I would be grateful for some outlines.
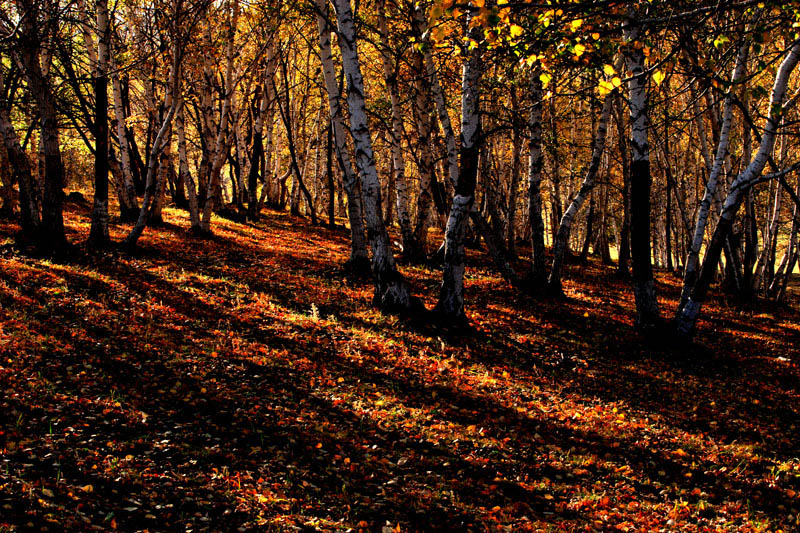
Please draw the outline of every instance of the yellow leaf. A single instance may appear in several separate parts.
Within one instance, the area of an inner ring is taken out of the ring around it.
[[[605,96],[611,92],[614,88],[610,81],[600,80],[598,87],[598,92],[600,96]]]
[[[611,79],[611,83],[614,88],[618,88],[622,84],[622,80],[618,77],[616,76]]]
[[[583,19],[577,19],[573,21],[572,21],[570,25],[571,31],[574,32],[578,30],[583,23]]]
[[[663,81],[665,77],[665,74],[659,70],[658,70],[653,73],[653,79],[656,84],[660,86]]]
[[[600,34],[596,32],[595,32],[591,34],[593,40],[599,40],[600,38]]]
[[[553,77],[550,74],[546,73],[542,73],[539,77],[539,78],[543,85],[543,87],[547,87]]]
[[[586,48],[584,45],[579,43],[574,46],[573,51],[575,53],[576,57],[579,57],[585,52]]]
[[[515,38],[520,36],[523,32],[523,28],[518,25],[514,24],[513,23],[510,27],[510,31],[511,37]]]
[[[602,67],[604,72],[607,76],[611,76],[615,74],[615,70],[613,66],[609,64],[606,64]]]

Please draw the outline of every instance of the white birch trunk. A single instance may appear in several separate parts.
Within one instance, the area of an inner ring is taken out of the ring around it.
[[[225,153],[227,149],[228,126],[230,117],[230,108],[234,90],[233,83],[233,71],[236,29],[239,13],[239,1],[233,0],[233,12],[229,20],[228,33],[226,47],[226,65],[224,86],[225,92],[219,126],[210,156],[207,180],[206,196],[203,208],[200,226],[203,233],[207,234],[211,232],[211,220],[212,210],[222,206],[214,206],[215,194],[219,185],[221,169],[225,161]]]
[[[427,234],[431,218],[431,209],[433,201],[432,190],[434,179],[435,165],[431,148],[432,142],[430,113],[427,105],[430,99],[430,93],[424,78],[418,76],[416,80],[414,98],[412,103],[417,133],[416,137],[419,159],[418,165],[419,181],[419,189],[416,208],[416,219],[414,229],[414,241],[418,249],[408,256],[420,260],[425,258],[425,247],[427,240]],[[423,58],[416,52],[412,63],[421,71],[423,66]]]
[[[130,149],[126,134],[125,111],[122,99],[122,91],[118,72],[112,56],[110,60],[113,99],[115,116],[114,123],[118,139],[122,179],[120,199],[123,219],[130,219],[132,215],[138,211],[138,204],[132,176]]]
[[[647,75],[644,64],[644,54],[639,40],[640,36],[634,8],[630,6],[628,22],[622,30],[627,46],[625,57],[630,77],[628,82],[631,132],[630,142],[631,148],[631,250],[634,292],[637,312],[637,326],[645,328],[656,326],[660,320],[651,260],[650,197],[651,177],[649,155],[647,103]]]
[[[108,79],[109,45],[110,34],[108,4],[108,0],[96,0],[97,61],[94,76],[96,106],[95,121],[95,186],[92,219],[89,240],[94,246],[103,247],[110,242],[108,225],[109,219],[108,197],[109,151],[108,104]]]
[[[346,133],[347,129],[342,113],[341,102],[332,55],[330,38],[332,30],[329,20],[328,0],[315,0],[318,11],[317,17],[319,33],[320,57],[326,90],[328,96],[329,116],[332,126],[336,158],[343,175],[343,188],[348,199],[347,213],[349,219],[351,234],[351,254],[347,265],[356,271],[365,269],[369,263],[363,218],[362,213],[359,176],[354,172],[347,145]]]
[[[533,288],[539,285],[545,280],[545,260],[544,225],[542,211],[541,186],[543,162],[542,141],[543,89],[540,77],[541,72],[540,68],[532,68],[530,72],[529,101],[531,108],[528,124],[529,131],[528,192],[528,215],[531,227],[531,237],[532,263],[530,275],[530,281]]]
[[[398,86],[397,73],[392,61],[387,27],[385,0],[379,0],[376,7],[380,48],[384,79],[390,98],[392,120],[391,141],[392,166],[394,174],[394,183],[396,191],[396,205],[399,225],[403,242],[403,255],[407,258],[416,258],[420,255],[419,244],[412,228],[411,216],[409,212],[409,200],[408,183],[405,170],[405,163],[402,150],[402,144],[403,125]]]
[[[342,54],[343,66],[348,85],[348,103],[350,114],[350,129],[355,147],[356,163],[360,175],[364,215],[372,251],[372,269],[376,284],[375,301],[384,311],[410,311],[416,304],[402,275],[397,271],[387,232],[382,220],[380,188],[368,124],[364,93],[364,84],[359,60],[353,16],[349,0],[334,0],[334,4],[338,23],[338,39]]]
[[[484,46],[480,45],[472,50],[465,53],[465,61],[462,68],[462,86],[460,167],[458,176],[454,184],[455,191],[445,233],[444,267],[439,299],[435,310],[442,321],[456,325],[465,325],[467,320],[464,308],[464,283],[465,261],[464,235],[466,227],[466,220],[473,206],[477,178],[479,153],[482,137],[480,114],[480,100],[479,83],[483,68],[481,54]],[[468,31],[467,39],[482,42],[481,29],[473,27]],[[470,13],[467,18],[468,28],[472,17]]]
[[[747,59],[749,43],[745,43],[739,49],[731,80],[731,84],[725,97],[719,143],[717,147],[716,154],[710,169],[703,197],[698,208],[697,219],[688,254],[685,261],[684,278],[680,306],[684,305],[697,278],[697,272],[699,257],[705,234],[711,204],[717,192],[717,188],[726,155],[728,151],[735,95],[734,89],[744,73]],[[702,121],[702,117],[698,117],[698,127],[701,132],[701,136],[705,137]],[[705,143],[704,138],[700,141]]]
[[[37,198],[38,191],[33,182],[33,165],[21,145],[9,113],[9,106],[3,95],[5,94],[5,83],[3,69],[0,69],[0,135],[5,146],[8,158],[19,186],[21,223],[23,231],[27,236],[35,238],[40,230],[41,220],[39,209],[40,202]]]
[[[785,112],[784,103],[789,79],[800,58],[800,42],[795,42],[782,62],[777,72],[773,86],[769,106],[769,114],[759,148],[751,162],[737,177],[733,182],[724,203],[717,226],[703,261],[698,278],[683,308],[678,310],[676,318],[676,328],[679,333],[686,336],[692,335],[711,282],[723,247],[745,193],[757,182],[773,149],[777,132]]]
[[[592,155],[580,188],[567,209],[562,216],[553,249],[553,260],[550,275],[548,279],[548,291],[557,294],[561,293],[561,272],[565,256],[568,251],[572,225],[578,213],[595,186],[595,179],[600,167],[606,143],[609,122],[615,91],[605,96],[593,140]]]
[[[190,232],[195,233],[200,233],[200,223],[199,208],[197,196],[197,189],[191,177],[188,161],[187,150],[187,144],[185,130],[185,113],[183,104],[181,100],[176,118],[176,125],[178,141],[179,163],[179,177],[182,181],[187,192],[188,198],[188,204],[190,219]],[[183,100],[182,94],[180,99]]]
[[[177,43],[174,43],[172,53],[171,78],[167,88],[167,93],[172,95],[171,104],[167,110],[166,114],[153,142],[149,156],[145,181],[145,192],[136,222],[123,242],[123,246],[129,249],[134,248],[147,223],[154,197],[157,191],[156,175],[159,157],[167,141],[167,137],[172,125],[172,121],[183,102],[178,96],[180,73],[180,54]]]
[[[440,124],[444,135],[447,154],[447,162],[448,176],[453,187],[457,183],[459,175],[459,148],[448,111],[444,92],[441,86],[431,50],[431,44],[427,36],[427,27],[425,9],[418,5],[414,12],[414,22],[417,26],[417,33],[422,36],[422,51],[427,82],[433,96]]]

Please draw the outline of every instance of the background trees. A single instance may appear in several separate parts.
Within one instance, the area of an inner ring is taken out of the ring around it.
[[[407,261],[444,263],[439,317],[464,324],[464,246],[485,245],[503,277],[531,294],[560,294],[571,263],[594,254],[626,276],[631,262],[639,324],[661,323],[652,268],[673,271],[684,280],[681,301],[671,310],[684,333],[692,331],[702,302],[714,281],[740,301],[783,298],[800,254],[796,159],[795,9],[780,3],[581,2],[557,8],[523,3],[383,0],[360,3],[356,12],[348,1],[272,2],[165,0],[126,3],[13,0],[1,4],[0,117],[3,214],[18,216],[25,238],[49,254],[67,249],[61,213],[65,188],[86,190],[95,197],[89,240],[97,247],[108,245],[108,216],[134,222],[124,243],[133,247],[148,224],[159,224],[166,204],[189,210],[189,228],[200,236],[214,233],[214,216],[256,219],[264,204],[317,222],[325,212],[329,223],[350,226],[352,267],[363,268],[370,248],[377,302],[389,310],[411,310],[410,290],[395,265],[395,254]],[[529,270],[528,283],[519,283],[518,269]],[[396,224],[400,238],[393,248],[391,236]]]

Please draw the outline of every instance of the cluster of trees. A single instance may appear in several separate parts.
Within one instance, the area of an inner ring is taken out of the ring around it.
[[[796,148],[800,14],[794,3],[726,0],[712,2],[638,1],[519,2],[511,0],[364,0],[353,5],[349,0],[256,1],[220,0],[2,0],[0,11],[0,170],[3,213],[19,217],[24,236],[45,251],[56,252],[67,247],[62,213],[66,180],[82,182],[88,174],[86,160],[93,160],[93,210],[89,244],[98,248],[109,246],[109,193],[115,191],[121,219],[133,223],[123,245],[133,247],[148,224],[158,224],[167,201],[188,210],[193,233],[211,234],[212,214],[255,219],[265,204],[335,226],[337,216],[346,216],[351,230],[351,268],[370,268],[375,280],[375,303],[388,312],[416,311],[421,305],[396,267],[395,252],[387,228],[397,224],[403,261],[437,261],[444,267],[437,313],[444,322],[464,324],[465,244],[483,241],[502,275],[519,290],[558,296],[566,260],[592,252],[611,264],[613,249],[620,275],[631,276],[639,326],[650,329],[663,321],[653,277],[653,266],[683,273],[683,292],[673,322],[679,332],[690,336],[713,281],[744,301],[758,297],[781,299],[800,255],[800,186]],[[530,243],[530,270],[522,275],[514,270],[519,242]],[[444,243],[430,242],[431,227],[444,230]]]

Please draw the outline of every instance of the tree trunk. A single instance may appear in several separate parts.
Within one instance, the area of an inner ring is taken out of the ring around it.
[[[122,98],[122,93],[119,75],[112,59],[110,63],[112,71],[112,91],[114,100],[115,124],[119,146],[119,152],[121,167],[122,183],[117,185],[121,190],[118,195],[121,199],[120,206],[122,220],[128,221],[133,220],[138,212],[138,204],[134,185],[131,161],[131,152],[127,137],[125,121],[126,114]]]
[[[608,124],[614,97],[613,92],[605,96],[603,102],[592,144],[593,148],[591,159],[587,168],[581,187],[562,217],[553,247],[553,261],[550,275],[547,282],[547,291],[552,294],[562,294],[561,273],[564,260],[569,248],[569,242],[572,225],[578,213],[595,185],[595,179],[601,163],[607,137]]]
[[[28,239],[38,240],[41,227],[41,217],[39,209],[38,191],[33,183],[34,177],[31,162],[21,145],[10,117],[10,107],[4,96],[6,93],[3,69],[0,69],[0,107],[0,135],[4,144],[13,173],[12,182],[17,182],[19,187],[20,213],[20,219],[23,233]]]
[[[623,211],[622,216],[622,221],[618,243],[618,267],[617,272],[620,277],[627,278],[630,274],[630,155],[627,148],[627,137],[625,123],[622,118],[622,110],[620,105],[615,116],[615,121],[617,126],[618,136],[618,143],[622,172],[623,183],[622,196]]]
[[[390,140],[393,176],[396,193],[396,203],[397,213],[403,245],[403,255],[406,259],[415,261],[425,254],[420,248],[420,243],[416,239],[409,210],[409,201],[408,183],[402,149],[402,139],[403,129],[402,114],[396,69],[391,59],[391,49],[389,43],[385,0],[378,0],[376,8],[377,12],[378,32],[380,40],[380,50],[384,80],[390,96],[391,114],[392,119],[390,135]]]
[[[482,72],[482,60],[481,55],[483,46],[479,45],[466,53],[462,71],[462,110],[460,160],[459,174],[454,187],[455,191],[445,233],[444,267],[439,299],[435,310],[445,324],[466,325],[467,319],[464,308],[464,287],[465,255],[464,236],[466,228],[466,220],[473,205],[477,178],[479,153],[483,138],[481,127],[479,82]],[[481,29],[474,27],[468,30],[468,39],[477,42],[482,42]],[[472,16],[471,12],[467,17],[467,27],[469,27]]]
[[[546,275],[545,268],[545,258],[544,225],[542,213],[541,187],[543,162],[542,143],[542,125],[543,91],[539,68],[532,68],[530,74],[530,91],[529,95],[531,108],[528,125],[529,129],[528,208],[531,231],[532,265],[530,275],[530,286],[539,287],[544,283]]]
[[[231,111],[231,101],[234,93],[233,80],[233,68],[236,30],[239,13],[239,2],[233,2],[233,12],[229,19],[226,49],[226,66],[224,80],[224,87],[225,93],[220,118],[219,127],[207,167],[206,178],[206,191],[200,227],[204,234],[211,234],[211,217],[213,209],[222,207],[221,196],[220,174],[226,158],[227,148],[228,127]],[[206,119],[210,119],[210,115],[207,115]],[[210,133],[210,128],[206,129]]]
[[[431,220],[433,201],[433,187],[436,180],[435,175],[435,164],[431,148],[433,140],[431,133],[431,119],[428,104],[430,100],[430,92],[424,77],[417,76],[414,89],[414,98],[412,102],[413,111],[417,133],[416,137],[418,152],[419,189],[416,208],[416,219],[414,227],[414,241],[417,247],[416,251],[408,255],[411,260],[424,260],[427,241],[427,235]],[[416,70],[423,71],[424,58],[418,53],[413,53],[412,63]]]
[[[108,178],[109,170],[108,81],[109,41],[110,35],[108,5],[107,0],[96,0],[97,40],[97,61],[94,79],[95,97],[95,150],[94,173],[94,198],[91,227],[89,237],[89,244],[96,248],[104,248],[110,243],[108,224],[109,219],[108,198],[109,182]]]
[[[325,85],[328,97],[330,119],[333,130],[336,157],[342,173],[343,188],[347,197],[347,212],[351,233],[351,251],[348,266],[356,271],[366,270],[369,263],[362,210],[359,176],[354,172],[347,145],[346,128],[341,108],[340,90],[338,86],[332,57],[330,36],[332,29],[329,22],[328,0],[315,0],[318,11],[317,19],[319,31],[320,57]]]
[[[551,238],[554,248],[558,238],[558,233],[563,215],[563,207],[561,199],[561,178],[560,169],[561,157],[559,153],[559,138],[558,134],[555,89],[549,100],[549,109],[551,132],[552,138],[550,152],[552,182],[551,195],[551,215],[550,219],[551,227]],[[551,80],[551,83],[555,84],[555,80]]]
[[[187,145],[185,131],[185,113],[182,101],[176,117],[176,125],[178,140],[179,164],[179,176],[183,183],[188,195],[188,207],[190,219],[190,231],[196,234],[200,234],[200,218],[196,187],[191,177],[189,167],[187,153]]]
[[[794,43],[778,69],[770,98],[769,115],[759,149],[754,158],[747,167],[734,181],[725,200],[719,220],[696,281],[691,289],[685,305],[676,312],[676,330],[684,336],[691,336],[694,332],[699,315],[719,260],[722,247],[732,226],[735,215],[742,201],[744,195],[755,183],[759,178],[774,146],[776,133],[785,111],[783,104],[790,75],[800,59],[800,43]]]
[[[49,253],[64,251],[68,245],[65,235],[63,218],[64,178],[64,168],[61,156],[55,100],[49,80],[45,75],[41,66],[38,44],[41,38],[38,34],[40,29],[36,25],[36,14],[32,7],[33,14],[22,18],[21,27],[21,37],[26,44],[17,53],[35,103],[41,129],[40,151],[43,157],[44,185],[42,198],[41,231],[39,232],[38,245],[41,251]]]
[[[402,275],[397,271],[387,231],[383,224],[381,204],[380,185],[377,173],[368,123],[364,94],[364,85],[357,47],[355,24],[349,0],[333,0],[338,24],[338,40],[342,55],[343,67],[347,80],[348,88],[348,103],[350,114],[350,129],[355,149],[356,163],[360,174],[364,216],[372,252],[372,270],[375,281],[375,292],[374,303],[386,312],[408,312],[420,304],[411,296],[408,285]]]
[[[173,118],[179,110],[183,103],[183,99],[178,96],[180,75],[180,55],[177,41],[173,46],[172,55],[171,78],[167,88],[168,93],[172,94],[172,104],[166,112],[161,126],[155,136],[148,159],[145,190],[138,218],[136,222],[123,242],[123,246],[128,249],[133,249],[147,224],[152,203],[157,192],[156,173],[161,153],[167,141],[167,135],[171,128]]]
[[[519,102],[517,96],[516,88],[512,85],[511,90],[512,112],[513,120],[515,125],[512,137],[512,156],[508,197],[508,204],[506,222],[506,232],[505,239],[509,257],[516,258],[516,225],[517,203],[520,175],[520,155],[522,148],[522,137],[520,129],[517,125],[519,114]]]
[[[624,31],[626,40],[629,44],[626,53],[627,67],[631,74],[628,84],[630,105],[631,142],[631,248],[634,291],[637,313],[636,325],[643,329],[656,326],[660,319],[651,262],[650,199],[651,178],[649,156],[647,105],[647,74],[644,68],[644,54],[641,48],[635,48],[634,43],[639,39],[639,30],[631,8],[628,24]]]
[[[252,142],[250,153],[251,162],[248,174],[248,179],[247,190],[248,200],[247,215],[249,220],[253,221],[257,220],[258,214],[257,206],[258,204],[257,189],[259,169],[259,162],[262,156],[263,148],[263,120],[267,102],[266,93],[259,84],[256,88],[254,99],[253,111],[255,116],[253,125]]]
[[[739,79],[743,76],[747,58],[749,43],[742,45],[739,49],[732,77],[732,83],[725,97],[722,121],[716,155],[711,166],[703,197],[698,210],[697,218],[689,251],[685,261],[683,284],[679,309],[685,304],[698,275],[699,257],[703,242],[712,202],[716,194],[718,182],[723,169],[723,165],[728,149],[735,94],[734,88]]]

